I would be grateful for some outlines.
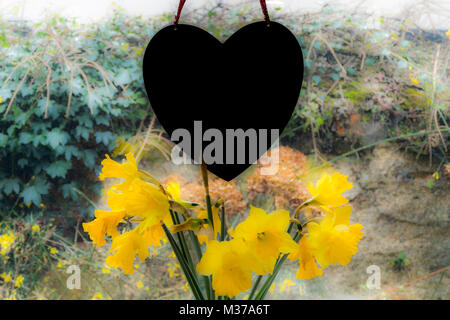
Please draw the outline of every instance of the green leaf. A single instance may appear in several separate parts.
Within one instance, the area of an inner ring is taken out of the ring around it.
[[[28,163],[28,159],[24,158],[20,159],[19,158],[18,163],[17,161],[19,167],[24,168]]]
[[[335,73],[333,73],[329,76],[333,79],[331,80],[337,81],[339,78],[340,77],[339,74]]]
[[[355,75],[356,73],[355,69],[351,67],[347,68],[347,71],[349,75]]]
[[[19,144],[28,144],[33,141],[34,137],[32,134],[26,132],[22,132],[19,137]]]
[[[74,155],[78,160],[80,157],[80,152],[76,146],[71,145],[64,147],[65,158],[68,162]]]
[[[8,141],[8,136],[4,134],[0,133],[0,147],[5,147]]]
[[[115,139],[114,135],[110,132],[109,131],[105,132],[96,132],[95,135],[97,144],[98,143],[102,143],[107,146]]]
[[[96,163],[97,156],[97,152],[96,151],[91,149],[86,149],[88,150],[83,150],[81,156],[86,167],[91,168],[91,169],[95,167]]]
[[[3,181],[2,182],[2,188],[5,195],[9,195],[14,191],[15,194],[19,194],[20,190],[20,180],[17,178],[9,178],[11,179],[6,179]]]
[[[46,168],[44,170],[53,178],[59,177],[63,177],[64,178],[66,176],[67,172],[71,167],[71,162],[62,160],[60,160],[53,163]]]
[[[36,206],[40,206],[42,199],[41,194],[38,189],[34,186],[27,186],[22,193],[21,197],[23,198],[23,202],[26,204],[30,203],[31,202],[35,204]]]
[[[75,128],[75,134],[78,138],[82,137],[84,140],[88,141],[91,130],[85,127],[80,125]]]
[[[77,186],[76,185],[74,182],[72,182],[68,184],[64,184],[61,188],[63,195],[64,199],[70,198],[75,201],[76,201],[79,199],[79,195],[78,194],[73,188]]]
[[[59,129],[54,129],[48,133],[47,138],[49,145],[54,149],[61,145],[65,145],[68,139],[68,134],[64,132],[63,132]]]
[[[321,77],[319,76],[314,76],[313,75],[312,80],[317,86],[321,81]]]
[[[118,75],[117,75],[115,79],[117,83],[122,85],[126,85],[130,83],[132,79],[130,73],[127,69],[122,69]]]
[[[36,149],[39,145],[39,144],[43,145],[47,145],[48,143],[44,135],[35,135],[33,139],[33,145]]]

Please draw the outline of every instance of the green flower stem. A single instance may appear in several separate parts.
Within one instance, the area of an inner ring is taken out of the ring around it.
[[[206,206],[208,217],[208,222],[209,224],[212,228],[214,230],[213,216],[212,209],[211,200],[209,192],[208,174],[207,170],[206,165],[203,161],[201,165],[201,170],[202,178],[205,190],[206,200]],[[212,288],[212,281],[210,276],[209,279],[209,299],[214,300],[215,300],[215,296],[214,292]]]
[[[250,294],[248,300],[252,300],[261,281],[263,277],[264,276],[258,275],[257,279],[254,285],[253,286]]]
[[[274,269],[272,273],[266,280],[258,293],[255,298],[255,300],[260,300],[264,299],[267,293],[275,279],[283,264],[289,255],[290,254],[285,254],[280,258],[279,258],[275,265]],[[302,234],[296,233],[293,239],[296,243],[300,239],[301,235]],[[291,223],[288,228],[287,232],[290,233],[295,224],[296,223]]]
[[[227,229],[226,227],[225,212],[225,208],[224,204],[222,204],[221,213],[221,228],[220,241],[224,241],[226,236]]]
[[[266,296],[267,292],[269,291],[270,287],[275,280],[281,268],[281,267],[286,260],[289,255],[289,253],[285,253],[281,258],[279,258],[271,275],[269,276],[264,284],[259,291],[255,298],[255,300],[263,300]],[[300,240],[301,234],[297,233],[294,237],[294,241],[297,242]]]
[[[213,217],[211,202],[209,191],[208,173],[207,171],[206,164],[202,161],[201,168],[202,178],[205,190],[206,198],[206,204],[208,217],[209,223],[212,228],[214,228]]]
[[[197,258],[197,262],[199,262],[201,260],[202,256],[201,246],[196,235],[195,234],[192,230],[188,230],[188,233],[191,239],[191,241],[193,245],[194,249],[196,253]]]
[[[163,229],[169,241],[176,256],[185,275],[191,289],[194,295],[197,300],[203,300],[205,299],[202,293],[197,280],[196,279],[188,265],[181,251],[171,233],[165,224],[162,224]]]
[[[193,231],[189,230],[188,232],[195,251],[197,256],[198,262],[200,261],[202,257],[202,253],[200,244],[197,237]],[[208,276],[201,276],[203,282],[205,287],[207,297],[209,298],[211,295],[211,286],[210,281]]]
[[[183,232],[178,232],[177,235],[179,235],[179,239],[181,244],[181,249],[184,251],[187,258],[187,261],[191,267],[191,270],[192,268],[194,274],[196,275],[194,262],[193,261],[185,236]],[[175,218],[177,219],[177,223],[181,223],[180,217],[177,212],[174,212]]]
[[[266,280],[261,289],[258,293],[255,298],[255,300],[263,300],[271,286],[277,275],[282,265],[287,258],[289,254],[284,254],[279,260],[275,266],[273,273]]]
[[[211,300],[215,300],[216,298],[214,289],[212,287],[212,276],[207,277],[209,278],[210,289],[209,287],[209,289],[211,294],[210,298]]]
[[[184,236],[182,232],[177,232],[176,235],[178,239],[178,241],[180,245],[181,252],[183,256],[188,263],[192,271],[193,267],[193,264],[192,259],[189,253],[189,252]],[[178,216],[177,213],[172,210],[170,210],[171,217],[174,224],[180,224],[180,221]]]

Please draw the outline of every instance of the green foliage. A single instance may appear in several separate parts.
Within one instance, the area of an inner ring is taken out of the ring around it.
[[[404,269],[409,265],[409,261],[404,253],[399,253],[398,255],[391,263],[396,271],[400,271]]]
[[[29,215],[26,219],[17,219],[13,220],[8,218],[4,219],[0,224],[0,237],[5,235],[12,236],[13,240],[5,251],[0,256],[0,263],[2,267],[0,269],[0,298],[8,298],[19,299],[27,296],[33,289],[35,285],[39,282],[43,272],[47,267],[50,262],[54,259],[49,251],[50,247],[49,240],[54,241],[55,239],[53,236],[54,228],[52,224],[44,225],[37,220]],[[42,217],[44,209],[40,208],[40,212],[34,211],[36,215]],[[23,279],[23,283],[17,283],[19,278]]]
[[[137,19],[130,22],[118,11],[111,18],[100,24],[83,26],[72,20],[56,17],[31,27],[28,33],[17,33],[17,27],[23,23],[0,24],[0,126],[0,203],[2,214],[16,215],[27,214],[44,203],[47,209],[46,214],[50,216],[64,214],[70,216],[91,213],[88,202],[80,199],[75,189],[79,190],[93,198],[100,190],[97,176],[103,155],[111,152],[119,135],[132,135],[151,116],[144,88],[141,68],[143,49],[154,31],[164,21],[156,20],[146,21]]]
[[[111,152],[119,135],[128,138],[136,134],[146,120],[151,116],[144,89],[141,67],[143,51],[151,36],[171,21],[171,15],[151,19],[129,18],[117,10],[113,16],[96,25],[80,25],[75,21],[56,16],[47,21],[29,27],[20,22],[0,23],[0,116],[0,202],[4,214],[24,214],[42,202],[47,205],[49,216],[63,212],[70,216],[89,213],[89,203],[74,190],[79,190],[94,200],[99,191],[97,175],[103,154]],[[423,33],[414,31],[411,22],[384,18],[380,28],[372,28],[367,25],[367,17],[335,10],[328,6],[318,13],[286,16],[281,10],[272,10],[272,19],[283,23],[295,33],[304,53],[305,71],[303,87],[297,108],[283,135],[291,139],[320,135],[318,149],[333,146],[332,138],[338,136],[348,145],[357,145],[363,137],[370,137],[372,131],[377,132],[369,123],[380,122],[382,135],[375,139],[404,135],[421,130],[448,128],[449,102],[447,53],[448,41],[444,33],[440,44],[427,40]],[[253,21],[262,19],[260,11],[246,6],[235,7],[217,6],[205,12],[197,11],[181,16],[189,23],[202,26],[223,41],[241,27]],[[426,135],[406,141],[414,151],[434,154],[450,147],[448,134],[444,132],[433,139]],[[445,67],[436,71],[435,65]],[[436,54],[439,45],[441,54]]]

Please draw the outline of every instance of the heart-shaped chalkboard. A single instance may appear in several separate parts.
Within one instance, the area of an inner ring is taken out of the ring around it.
[[[214,163],[205,160],[208,170],[223,179],[229,181],[241,173],[268,150],[276,138],[273,129],[278,129],[280,134],[290,119],[298,100],[303,78],[303,58],[301,48],[295,36],[284,26],[275,22],[256,22],[240,29],[223,43],[207,32],[197,27],[188,25],[167,26],[154,35],[146,49],[143,66],[145,84],[150,103],[161,125],[173,139],[173,133],[181,144],[180,128],[184,132],[189,132],[191,137],[190,143],[183,141],[183,151],[196,161],[201,160],[202,153],[207,151],[216,158]],[[239,137],[231,134],[244,133],[245,148],[239,144]],[[257,144],[258,145],[256,157],[250,156]],[[258,133],[257,141],[253,139],[253,132]],[[242,151],[249,153],[242,156]]]

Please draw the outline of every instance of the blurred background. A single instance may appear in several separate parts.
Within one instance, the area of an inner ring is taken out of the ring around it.
[[[349,265],[328,267],[322,277],[306,281],[295,280],[296,264],[288,264],[270,290],[269,299],[449,299],[450,231],[449,86],[450,3],[446,1],[305,1],[267,1],[271,19],[285,24],[296,36],[303,50],[305,77],[298,105],[281,139],[280,155],[282,166],[277,176],[262,176],[257,164],[230,183],[211,177],[212,200],[226,199],[229,226],[248,216],[249,203],[270,210],[277,208],[293,209],[309,196],[305,185],[325,172],[340,171],[348,176],[355,187],[346,194],[354,208],[352,219],[365,227],[359,250]],[[126,153],[143,154],[140,166],[165,182],[176,180],[181,184],[183,199],[202,201],[203,191],[198,170],[194,167],[174,166],[169,159],[171,147],[152,112],[144,89],[141,69],[143,52],[151,37],[161,28],[171,23],[178,4],[177,0],[67,1],[0,1],[0,299],[174,299],[192,297],[173,254],[167,244],[152,250],[152,257],[144,263],[136,263],[134,276],[104,265],[107,248],[94,248],[81,227],[82,223],[92,220],[95,208],[107,209],[103,187],[98,176],[105,153],[120,159]],[[263,18],[258,1],[187,0],[180,22],[201,26],[223,41],[240,27]],[[81,290],[67,288],[67,268],[77,264],[81,270]],[[380,271],[380,285],[373,287],[368,281],[374,268]],[[187,80],[189,75],[178,75]]]

